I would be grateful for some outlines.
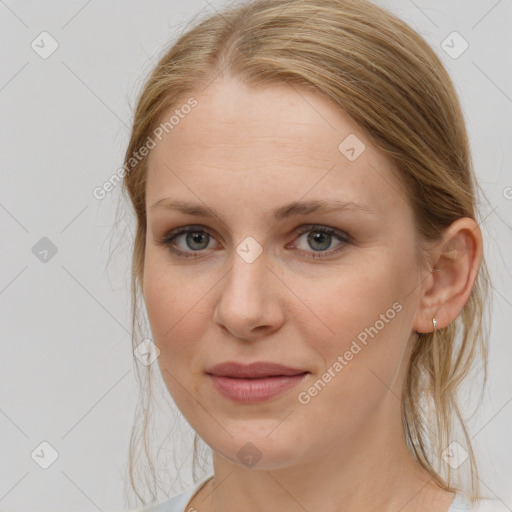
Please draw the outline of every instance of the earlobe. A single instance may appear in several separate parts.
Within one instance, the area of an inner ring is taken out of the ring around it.
[[[482,257],[482,239],[479,227],[475,220],[466,217],[455,220],[445,231],[441,243],[433,246],[430,250],[433,262],[432,277],[426,281],[426,286],[422,288],[419,308],[414,326],[417,333],[428,333],[445,327],[457,318],[468,299],[475,282]],[[436,319],[435,326],[432,318]]]
[[[418,335],[423,334],[427,334],[436,330],[438,324],[438,320],[436,316],[439,306],[437,302],[434,298],[432,292],[434,288],[435,284],[427,284],[427,287],[423,290],[423,294],[415,323],[415,331]],[[433,273],[438,270],[432,267],[429,273]]]
[[[433,332],[435,333],[437,330],[437,321],[436,317],[433,317],[432,319],[433,329],[432,333]],[[426,333],[415,331],[417,335],[425,334],[429,334],[425,332]]]

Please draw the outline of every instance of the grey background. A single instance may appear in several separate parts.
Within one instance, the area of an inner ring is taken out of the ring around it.
[[[26,1],[0,0],[0,37],[2,52],[0,83],[1,224],[0,307],[1,342],[0,371],[0,510],[120,510],[124,508],[123,481],[136,392],[129,334],[129,231],[116,238],[112,233],[125,229],[114,220],[120,186],[100,202],[91,193],[121,166],[135,99],[143,80],[158,57],[198,11],[211,12],[227,2],[187,1]],[[512,382],[509,369],[512,353],[509,319],[512,313],[511,270],[512,181],[511,154],[512,71],[510,65],[512,6],[511,0],[453,1],[388,0],[379,2],[407,21],[431,43],[446,65],[457,86],[468,123],[476,172],[491,204],[484,208],[483,230],[487,246],[487,255],[494,281],[490,376],[482,408],[469,424],[482,467],[482,488],[505,510],[512,510],[512,439]],[[183,488],[191,484],[189,465],[192,438],[184,423],[184,441],[177,435],[174,443],[181,456]],[[457,60],[449,56],[440,45],[453,30],[459,32],[470,46]],[[60,454],[48,469],[42,469],[30,455],[45,440]],[[44,30],[58,42],[58,49],[44,60],[30,46]],[[34,253],[43,236],[48,238],[58,251],[44,262]],[[170,495],[182,489],[169,485]]]

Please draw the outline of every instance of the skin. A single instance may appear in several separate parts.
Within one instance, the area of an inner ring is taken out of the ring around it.
[[[455,239],[458,254],[445,254],[442,242],[427,245],[428,263],[435,271],[421,265],[413,213],[402,188],[391,173],[392,165],[347,115],[327,99],[309,91],[282,84],[254,90],[232,78],[225,78],[194,94],[199,104],[150,152],[146,193],[147,233],[143,281],[143,291],[154,342],[161,351],[158,362],[168,390],[190,425],[213,450],[214,479],[205,484],[188,505],[201,512],[260,511],[416,511],[445,512],[455,495],[439,488],[412,458],[406,446],[401,422],[400,397],[415,332],[431,332],[434,315],[440,330],[456,318],[471,292],[482,253],[481,231],[472,219],[459,219],[446,230],[444,242]],[[211,365],[230,360],[249,362],[267,360],[310,371],[298,386],[269,400],[253,404],[237,404],[217,393],[205,372]],[[307,405],[298,402],[298,394],[309,389],[365,329],[372,325],[398,301],[403,307]],[[367,204],[373,212],[343,211],[298,215],[275,222],[269,212],[291,201],[336,199]],[[153,204],[166,198],[200,203],[216,210],[218,218],[195,217]],[[206,238],[187,242],[185,233],[174,240],[174,246],[192,257],[179,257],[160,241],[174,228],[199,224]],[[355,161],[349,161],[337,147],[350,134],[355,134],[367,147]],[[330,227],[350,235],[352,242],[343,244],[334,234],[315,245],[306,238],[317,233],[312,225]],[[264,251],[250,264],[236,253],[237,246],[251,235]],[[255,444],[262,458],[253,466],[244,465],[236,453],[249,442]]]

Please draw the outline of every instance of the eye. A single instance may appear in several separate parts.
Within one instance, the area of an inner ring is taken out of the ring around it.
[[[209,248],[210,241],[215,240],[208,231],[201,226],[196,226],[193,225],[176,228],[157,241],[159,244],[165,246],[174,254],[182,258],[194,258],[201,257],[201,252]],[[301,239],[306,234],[304,241],[312,250],[302,247],[298,248],[300,252],[311,258],[318,258],[327,257],[344,249],[351,239],[349,235],[330,227],[313,225],[313,226],[303,226],[296,241]],[[334,236],[339,242],[335,249],[330,249]],[[292,244],[291,249],[296,247]]]
[[[301,231],[297,240],[299,240],[305,235],[307,235],[304,240],[305,244],[314,250],[310,251],[306,248],[299,248],[301,252],[308,253],[310,254],[305,257],[318,258],[327,257],[344,249],[346,244],[350,243],[350,236],[335,229],[323,226],[313,225],[315,226],[307,226],[307,229]],[[340,243],[337,245],[335,249],[329,250],[333,241],[333,237],[339,240]],[[325,256],[321,253],[327,253],[328,256]]]
[[[194,258],[199,257],[202,250],[208,248],[208,244],[213,238],[207,231],[198,226],[188,226],[177,228],[165,235],[162,239],[158,241],[161,245],[168,247],[170,251],[179,257],[190,258]]]

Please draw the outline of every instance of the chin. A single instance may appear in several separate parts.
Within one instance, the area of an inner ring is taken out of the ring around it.
[[[274,470],[288,467],[303,462],[302,457],[304,455],[298,448],[305,444],[290,440],[293,438],[288,435],[282,437],[278,436],[277,431],[267,435],[273,429],[269,429],[264,435],[251,435],[249,431],[242,435],[232,437],[234,438],[224,439],[222,443],[208,443],[214,453],[219,455],[233,464],[255,470]]]

